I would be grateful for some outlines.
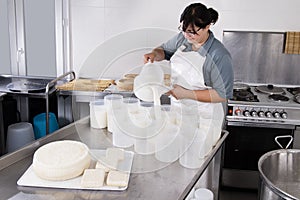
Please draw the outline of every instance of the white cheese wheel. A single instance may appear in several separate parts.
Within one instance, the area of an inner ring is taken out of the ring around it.
[[[57,141],[49,143],[41,147],[34,153],[33,160],[33,169],[37,176],[43,179],[55,181],[60,181],[70,179],[78,176],[82,174],[84,170],[90,166],[91,158],[89,154],[89,150],[87,146],[81,142],[68,140],[62,141]]]
[[[105,171],[101,169],[88,169],[84,170],[84,173],[81,180],[81,186],[87,188],[98,188],[103,186],[104,184],[105,175]]]

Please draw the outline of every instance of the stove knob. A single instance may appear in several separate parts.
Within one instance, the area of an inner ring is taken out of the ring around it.
[[[252,112],[251,110],[251,116],[253,117],[257,117],[257,113],[254,109]]]
[[[288,116],[286,112],[281,112],[281,116],[283,119],[287,119]]]
[[[269,111],[268,110],[265,114],[265,115],[267,118],[271,118],[272,117],[272,113]]]
[[[249,117],[250,115],[250,114],[249,110],[245,110],[243,113],[244,116]]]
[[[268,84],[270,85],[267,85],[267,89],[272,90],[274,89],[274,86],[272,84]]]
[[[276,111],[273,113],[274,118],[275,117],[276,118],[280,118],[280,113]]]
[[[259,117],[264,117],[265,115],[266,114],[262,111],[259,111],[258,114]]]
[[[235,111],[235,115],[240,116],[242,112],[240,109],[236,109]]]

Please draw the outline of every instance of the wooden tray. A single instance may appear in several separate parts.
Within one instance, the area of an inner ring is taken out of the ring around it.
[[[56,88],[60,90],[65,90],[72,91],[76,90],[77,91],[103,91],[108,88],[111,84],[115,84],[115,80],[109,79],[94,80],[90,79],[76,79],[74,80],[61,85],[57,85]]]

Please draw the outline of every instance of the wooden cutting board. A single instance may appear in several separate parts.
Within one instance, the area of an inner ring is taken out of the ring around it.
[[[115,81],[111,79],[91,80],[93,79],[76,79],[61,85],[57,85],[56,88],[60,90],[77,91],[103,91],[108,88],[111,84],[115,84]]]
[[[300,54],[300,32],[287,32],[286,35],[286,40],[285,49],[284,53],[291,54]]]

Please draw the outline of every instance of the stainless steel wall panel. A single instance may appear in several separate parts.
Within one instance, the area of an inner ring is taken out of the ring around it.
[[[224,31],[223,36],[223,43],[230,52],[232,56],[234,69],[235,81],[251,83],[266,83],[271,84],[294,85],[300,85],[299,71],[300,67],[300,55],[294,54],[283,54],[284,47],[285,33],[283,32],[266,32],[232,31]]]

